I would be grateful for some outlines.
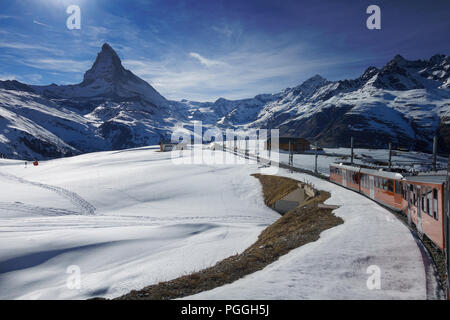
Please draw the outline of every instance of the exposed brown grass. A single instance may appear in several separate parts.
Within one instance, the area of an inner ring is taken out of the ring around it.
[[[296,189],[299,182],[293,179],[282,177],[270,175],[253,174],[251,175],[258,179],[262,185],[264,201],[266,205],[272,208],[277,200],[281,199],[288,194]]]
[[[343,223],[342,219],[333,215],[330,209],[316,207],[318,203],[322,203],[331,196],[328,192],[320,191],[317,196],[308,200],[300,207],[288,212],[261,233],[256,242],[242,253],[232,256],[221,261],[212,267],[172,280],[149,286],[139,290],[134,290],[116,299],[172,299],[184,297],[215,288],[235,281],[247,275],[262,269],[293,249],[318,239],[322,231]],[[259,175],[253,175],[261,181],[266,204],[272,206],[275,201],[283,197],[297,187],[298,181],[282,177]]]

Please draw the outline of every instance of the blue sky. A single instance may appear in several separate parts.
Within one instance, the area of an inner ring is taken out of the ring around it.
[[[91,66],[103,42],[111,43],[122,59],[124,66],[150,83],[167,98],[212,101],[220,97],[232,99],[250,97],[260,93],[275,93],[287,87],[293,87],[317,73],[331,80],[358,77],[369,66],[381,67],[398,53],[409,59],[425,59],[437,53],[450,54],[450,0],[423,1],[401,0],[390,1],[340,0],[319,1],[315,0],[299,1],[229,0],[225,1],[123,0],[1,0],[0,7],[0,79],[14,79],[32,84],[68,84],[81,82],[84,72]],[[66,25],[66,8],[73,3],[80,6],[82,19],[81,30],[67,30]],[[381,7],[381,30],[367,30],[366,25],[366,9],[372,3]]]

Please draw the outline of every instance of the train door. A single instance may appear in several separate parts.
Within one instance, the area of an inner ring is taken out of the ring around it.
[[[407,213],[408,223],[411,227],[412,224],[411,215],[411,205],[412,197],[410,185],[406,184],[403,186],[406,188],[406,192],[407,208]]]
[[[401,182],[398,180],[393,180],[394,188],[394,201],[399,207],[402,201],[402,189]]]
[[[342,174],[343,182],[342,181],[343,186],[345,186],[346,188],[347,184],[347,170],[343,169],[342,171],[343,175]]]
[[[369,179],[369,184],[370,194],[370,198],[374,199],[374,176],[371,176],[370,174]]]
[[[417,230],[419,234],[420,237],[424,236],[423,235],[422,224],[422,213],[421,208],[422,204],[421,187],[419,186],[418,185],[416,189],[417,207]]]

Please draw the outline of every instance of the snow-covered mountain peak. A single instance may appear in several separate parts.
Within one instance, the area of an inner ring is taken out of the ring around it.
[[[128,101],[145,101],[156,107],[160,107],[167,106],[168,101],[162,96],[148,83],[123,67],[122,63],[118,55],[115,51],[109,44],[105,43],[99,53],[93,65],[84,75],[84,79],[80,84],[59,86],[55,85],[45,86],[31,86],[35,91],[48,98],[79,100],[85,101],[86,99],[98,101],[113,101],[117,102]]]
[[[379,69],[373,66],[367,68],[361,77],[361,79],[365,81],[369,80],[374,77],[373,76],[379,72]]]
[[[328,84],[332,83],[319,75],[316,75],[312,77],[304,81],[304,82],[288,91],[285,91],[286,97],[283,101],[293,101],[297,102],[302,101],[311,97],[321,88]]]
[[[329,81],[318,74],[308,79],[301,84],[300,87],[307,88],[314,88],[320,87],[327,82]]]
[[[448,65],[450,61],[450,56],[447,56],[443,54],[437,54],[433,56],[432,56],[429,61],[429,64],[434,65],[443,65],[447,64]]]
[[[126,77],[127,73],[125,69],[122,65],[120,58],[114,50],[108,43],[103,44],[101,52],[99,52],[95,61],[93,65],[90,70],[85,73],[84,78],[82,85],[88,85],[98,79],[103,79],[107,81],[117,81],[121,77]]]
[[[7,80],[3,81],[0,81],[0,89],[10,90],[23,91],[29,92],[33,92],[33,89],[27,85],[15,80]]]
[[[272,127],[280,129],[280,134],[298,136],[329,146],[346,145],[352,135],[360,145],[371,147],[386,147],[387,141],[418,150],[430,150],[430,138],[438,134],[440,150],[450,153],[450,108],[450,56],[438,54],[426,60],[408,60],[398,55],[381,68],[369,67],[359,78],[330,81],[317,74],[298,85],[275,94],[260,94],[251,98],[235,100],[220,98],[214,102],[178,101],[168,101],[148,83],[124,68],[119,56],[109,44],[104,44],[91,68],[85,73],[83,82],[73,85],[28,86],[16,81],[0,81],[0,153],[9,157],[26,159],[40,157],[48,158],[101,150],[111,150],[135,147],[158,143],[161,137],[167,137],[174,128],[179,125],[190,126],[193,120],[201,120],[205,126],[216,126],[236,129]]]
[[[401,55],[399,54],[397,54],[393,59],[391,62],[391,63],[395,63],[401,65],[407,64],[408,61]]]

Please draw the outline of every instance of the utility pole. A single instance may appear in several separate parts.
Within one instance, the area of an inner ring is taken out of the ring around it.
[[[354,149],[353,144],[354,140],[352,135],[351,140],[351,164],[355,163],[354,162]]]
[[[259,160],[259,149],[260,145],[259,134],[259,130],[257,130],[256,135],[257,133],[256,146],[255,145],[256,149],[256,151],[255,149],[257,163],[261,162]]]
[[[318,170],[317,172],[317,168],[318,152],[318,146],[316,141],[315,143],[315,167],[314,171],[317,175]]]
[[[291,164],[291,141],[289,141],[288,152],[289,152],[288,163],[290,166]]]
[[[392,163],[392,145],[390,141],[389,143],[389,159],[388,161],[389,169],[391,169]]]
[[[271,154],[272,141],[271,132],[271,119],[269,119],[267,124],[268,124],[268,141],[267,145],[268,149],[268,159],[270,164]]]
[[[435,135],[433,139],[433,171],[437,171],[437,136]]]
[[[288,161],[291,171],[292,173],[293,171],[292,169],[293,165],[293,146],[290,140],[289,143],[289,161]]]
[[[245,142],[245,157],[248,158],[249,156],[249,141],[246,137]]]

